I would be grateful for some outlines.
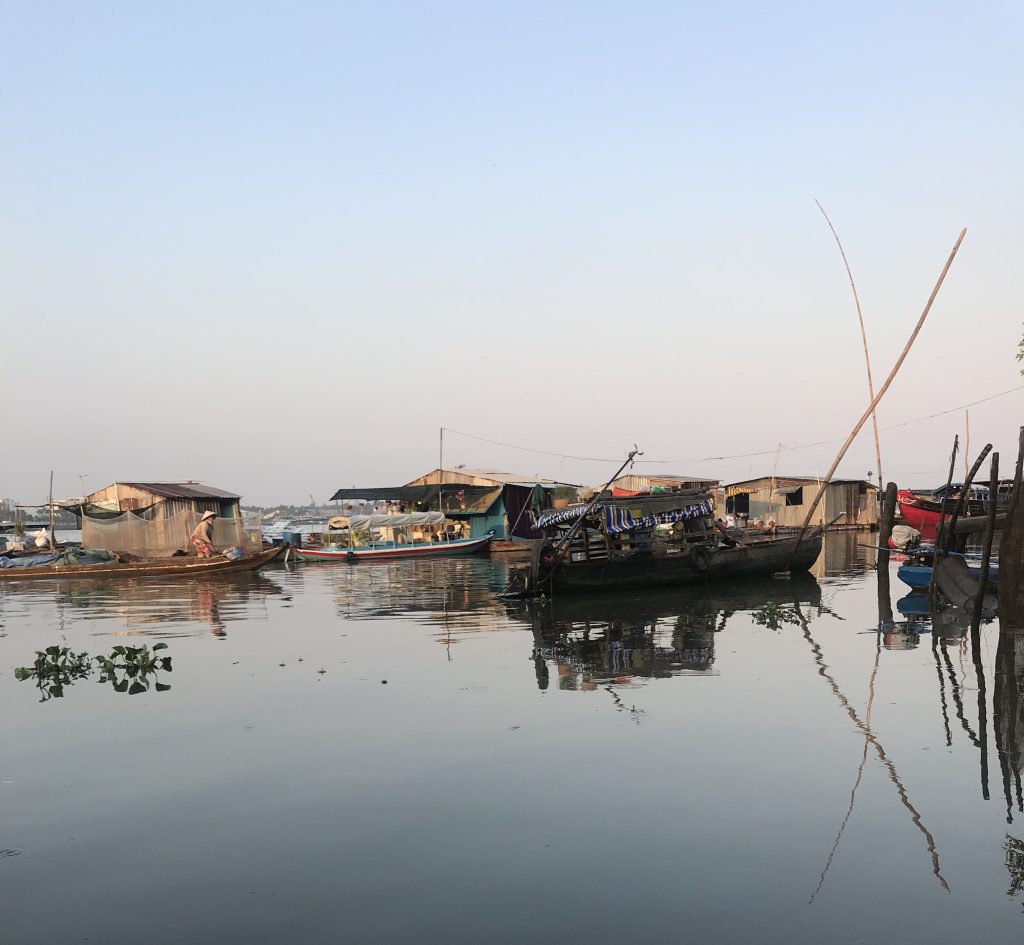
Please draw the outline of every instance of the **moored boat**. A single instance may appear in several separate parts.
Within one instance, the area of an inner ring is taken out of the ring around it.
[[[0,565],[0,581],[19,581],[60,578],[155,578],[177,576],[192,577],[228,572],[253,571],[271,562],[283,553],[284,548],[277,547],[263,551],[237,557],[219,555],[208,558],[184,556],[145,559],[123,560],[117,558],[89,563],[69,563],[66,559],[52,560],[55,556],[45,556],[48,560],[44,563],[27,563],[13,566],[9,563],[19,559],[7,559],[8,565]]]
[[[303,561],[333,561],[350,562],[372,560],[392,560],[398,558],[429,557],[473,554],[484,550],[492,539],[493,532],[481,538],[445,540],[404,544],[392,542],[380,542],[370,546],[359,547],[337,546],[327,546],[319,548],[293,547],[288,554],[288,558]]]
[[[822,539],[820,528],[800,538],[797,534],[777,535],[753,531],[729,532],[715,522],[710,495],[700,489],[675,493],[628,497],[603,496],[596,502],[542,515],[538,527],[554,529],[552,540],[536,542],[529,571],[513,590],[534,594],[561,591],[674,586],[787,571],[806,572],[821,553]]]
[[[329,519],[327,537],[338,537],[338,543],[330,543],[318,548],[308,547],[294,547],[288,553],[288,557],[301,561],[334,561],[349,562],[403,558],[446,556],[472,554],[485,549],[494,537],[493,531],[479,538],[456,537],[448,528],[454,528],[441,512],[412,513],[339,516]]]

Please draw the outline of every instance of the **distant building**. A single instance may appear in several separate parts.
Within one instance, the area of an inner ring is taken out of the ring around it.
[[[773,520],[780,526],[798,526],[802,524],[820,486],[820,480],[813,477],[767,476],[728,484],[724,487],[726,513],[751,522]],[[874,528],[878,525],[879,513],[876,485],[866,480],[834,479],[828,485],[821,502],[815,511],[811,524],[838,527]]]

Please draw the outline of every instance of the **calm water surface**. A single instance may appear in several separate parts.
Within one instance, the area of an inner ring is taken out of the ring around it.
[[[882,634],[869,536],[832,538],[813,578],[751,582],[696,592],[503,604],[496,600],[509,564],[485,559],[270,568],[256,575],[200,582],[0,584],[0,851],[0,941],[15,943],[549,942],[904,943],[1020,942],[1024,935],[1024,844],[1017,723],[1024,659],[994,625],[983,627],[977,653],[955,613],[938,622],[898,612]],[[92,653],[166,641],[174,672],[159,674],[170,690],[133,695],[85,678],[50,700],[13,673],[50,643]],[[775,631],[753,619],[772,600],[790,617]],[[893,576],[892,602],[904,594]]]

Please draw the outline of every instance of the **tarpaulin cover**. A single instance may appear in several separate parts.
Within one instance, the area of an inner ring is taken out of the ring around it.
[[[668,524],[712,515],[712,507],[710,501],[703,502],[681,509],[659,512],[647,516],[634,517],[629,508],[621,507],[604,507],[604,527],[610,535],[630,531],[648,529],[660,524]]]
[[[34,555],[14,558],[0,557],[0,568],[29,568],[42,565],[52,564],[58,561],[61,556],[52,554],[46,554],[44,555]]]
[[[568,524],[574,522],[583,516],[588,510],[588,506],[578,505],[562,509],[546,511],[538,517],[537,527],[542,529],[557,525]],[[598,503],[593,506],[593,511],[597,511],[604,507]]]

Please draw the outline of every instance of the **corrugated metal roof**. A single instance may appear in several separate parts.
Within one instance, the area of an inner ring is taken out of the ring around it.
[[[444,480],[452,479],[460,481],[464,479],[480,479],[491,483],[503,485],[515,485],[529,487],[540,485],[547,489],[552,489],[560,485],[578,486],[575,484],[494,470],[460,467],[453,468],[445,467],[443,471]],[[437,479],[441,471],[437,467],[428,473],[412,481],[409,485],[418,484]]]
[[[773,477],[777,486],[781,483],[820,484],[822,480],[818,477],[812,476],[790,476],[778,475],[774,477],[768,475],[748,479],[726,484],[727,489],[736,486],[740,486],[763,481],[770,482]],[[830,485],[854,483],[867,485],[872,488],[877,488],[877,484],[865,479],[835,478],[830,480]]]
[[[238,494],[219,489],[195,482],[124,482],[119,484],[129,486],[163,498],[198,499],[241,499]]]
[[[524,485],[528,486],[538,484],[554,486],[560,484],[558,481],[540,478],[533,476],[518,474],[495,470],[480,469],[463,467],[453,469],[445,468],[445,474],[461,475],[492,480],[497,483],[512,485]]]

